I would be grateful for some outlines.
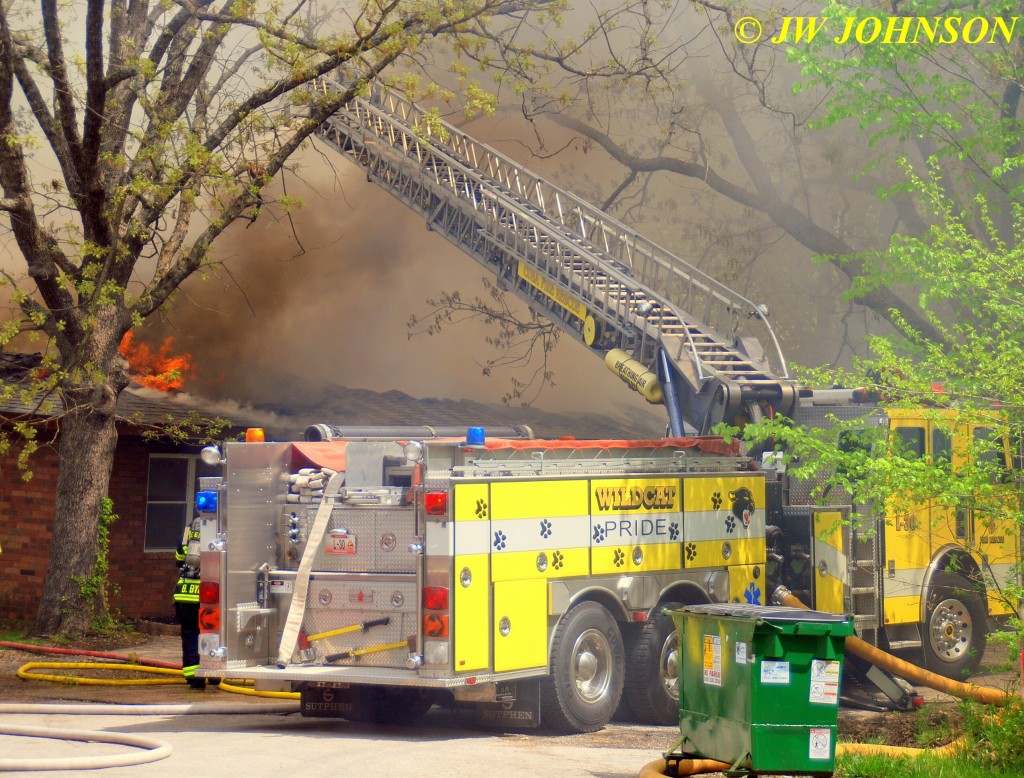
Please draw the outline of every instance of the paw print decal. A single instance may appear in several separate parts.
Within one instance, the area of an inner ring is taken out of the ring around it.
[[[673,523],[668,526],[669,537],[671,541],[677,540],[679,536],[679,527],[677,523]]]
[[[496,550],[503,550],[506,545],[507,536],[501,531],[499,530],[494,532],[494,538],[493,545]]]
[[[744,598],[747,603],[753,605],[761,605],[761,590],[752,581],[744,592]]]
[[[712,505],[714,510],[718,510],[721,506],[723,502],[721,492],[715,492],[712,496]]]
[[[685,547],[685,552],[687,561],[692,561],[696,558],[697,554],[697,546],[693,543],[688,543]]]
[[[727,533],[731,533],[734,532],[736,524],[736,519],[733,515],[729,514],[725,520],[725,525]]]
[[[559,570],[563,567],[564,563],[564,555],[559,551],[554,551],[552,557],[552,564],[555,570]]]
[[[540,522],[540,536],[545,539],[550,537],[552,533],[552,525],[550,521],[545,519]]]
[[[616,567],[620,567],[624,565],[625,560],[625,556],[624,552],[620,549],[616,549],[614,553],[614,558],[613,560]]]
[[[481,498],[476,501],[476,505],[475,512],[477,518],[482,519],[487,518],[488,510],[488,505],[486,501]]]
[[[599,544],[605,540],[607,536],[605,530],[603,526],[598,525],[594,527],[593,534],[593,538],[594,542]]]

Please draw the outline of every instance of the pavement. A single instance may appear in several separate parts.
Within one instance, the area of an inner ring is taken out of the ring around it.
[[[0,672],[7,680],[0,689],[0,771],[16,766],[20,775],[63,775],[87,768],[89,777],[160,778],[213,774],[220,778],[256,778],[290,770],[301,771],[303,778],[370,778],[395,775],[444,778],[496,773],[511,777],[551,775],[586,778],[635,778],[644,765],[658,758],[678,739],[678,728],[613,723],[596,734],[563,736],[534,731],[477,730],[450,710],[435,707],[419,724],[409,727],[388,727],[298,716],[296,702],[233,694],[213,689],[196,692],[183,683],[142,687],[79,686],[10,679],[23,662],[74,659],[0,651]],[[179,663],[180,644],[176,636],[155,636],[142,643],[110,652]],[[34,704],[34,708],[9,708],[13,702]],[[131,712],[114,714],[119,707]]]
[[[0,688],[0,732],[24,726],[50,733],[49,738],[6,733],[0,739],[0,770],[6,760],[69,759],[80,765],[96,759],[134,762],[117,766],[90,766],[89,777],[165,778],[214,773],[220,778],[255,778],[288,770],[301,771],[303,778],[408,775],[445,778],[501,772],[505,777],[554,775],[572,778],[635,778],[643,766],[673,747],[680,731],[674,727],[650,727],[614,722],[600,732],[586,735],[562,736],[533,731],[487,731],[475,729],[449,710],[435,708],[415,727],[382,727],[331,719],[301,718],[288,702],[214,690],[193,691],[183,683],[152,687],[68,686],[54,683],[9,681],[23,661],[62,659],[0,651],[0,675],[8,679]],[[181,643],[175,635],[154,635],[142,643],[110,651],[179,664]],[[1015,674],[989,672],[971,679],[974,684],[1006,689]],[[71,713],[67,707],[93,701],[105,703],[107,707],[85,713]],[[5,704],[15,702],[46,703],[32,712],[10,711]],[[56,739],[54,735],[64,730],[84,731],[91,741]],[[927,701],[952,700],[946,695],[923,687],[918,690]],[[97,741],[123,737],[144,739],[141,746]],[[54,771],[40,771],[37,763],[25,765],[23,775],[55,775]],[[110,703],[129,703],[130,714],[114,714]],[[59,771],[62,775],[79,768],[64,766]],[[850,712],[840,710],[840,726]],[[150,703],[175,706],[154,709]]]

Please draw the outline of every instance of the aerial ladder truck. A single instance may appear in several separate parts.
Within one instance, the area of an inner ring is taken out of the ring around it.
[[[487,722],[586,731],[602,727],[622,705],[638,720],[672,723],[678,718],[678,634],[665,608],[699,603],[744,602],[762,606],[780,584],[819,610],[852,614],[858,635],[872,644],[918,651],[930,668],[952,677],[975,667],[984,644],[985,619],[999,607],[978,584],[982,563],[997,581],[1007,579],[1020,547],[1010,532],[998,535],[970,513],[952,520],[855,523],[838,493],[825,505],[814,504],[815,484],[788,478],[774,455],[759,462],[711,433],[718,423],[737,425],[775,414],[818,427],[852,417],[922,440],[922,456],[937,439],[927,419],[855,403],[853,392],[809,392],[791,378],[764,309],[604,213],[433,116],[379,83],[371,83],[320,127],[318,135],[495,276],[497,282],[593,351],[632,388],[668,411],[668,436],[654,441],[535,441],[529,428],[454,430],[418,424],[395,429],[311,425],[302,441],[232,443],[203,452],[225,475],[205,480],[196,505],[202,520],[201,675],[247,678],[264,687],[299,690],[304,714],[393,721],[416,717],[438,701],[471,708]],[[863,671],[899,708],[910,705],[911,688],[873,667]],[[989,532],[985,557],[966,551],[964,541]],[[344,90],[348,85],[323,79],[320,90]]]

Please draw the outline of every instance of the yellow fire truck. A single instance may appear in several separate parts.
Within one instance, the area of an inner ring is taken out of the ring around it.
[[[403,721],[421,713],[445,691],[457,703],[476,704],[483,719],[585,731],[601,727],[613,716],[623,694],[631,707],[645,718],[678,716],[675,630],[660,609],[668,604],[725,601],[766,602],[765,473],[749,470],[749,461],[717,438],[695,437],[646,441],[548,441],[491,437],[473,428],[459,440],[424,438],[425,430],[406,429],[419,437],[279,443],[230,443],[224,448],[226,478],[208,481],[202,496],[201,672],[300,688],[305,713]]]
[[[926,413],[886,412],[847,391],[808,391],[790,378],[765,307],[753,303],[609,216],[452,127],[438,122],[394,92],[372,83],[320,128],[320,137],[366,170],[368,177],[425,218],[427,225],[493,272],[498,283],[591,350],[632,388],[668,411],[668,436],[657,441],[539,441],[523,430],[348,429],[315,424],[302,441],[233,443],[205,455],[224,466],[224,476],[207,481],[197,504],[202,519],[201,676],[249,678],[261,685],[300,689],[304,714],[379,720],[413,719],[439,700],[470,707],[486,721],[583,731],[600,728],[623,703],[637,720],[673,723],[678,719],[678,637],[663,610],[666,606],[734,601],[766,605],[778,585],[789,588],[813,608],[853,614],[857,635],[878,646],[915,652],[929,668],[952,677],[974,670],[984,647],[988,617],[1011,609],[998,595],[1021,556],[1017,525],[996,526],[977,508],[943,512],[930,503],[891,513],[879,505],[867,523],[849,522],[848,497],[835,492],[823,500],[813,482],[791,479],[775,457],[756,462],[708,434],[717,422],[740,423],[774,413],[818,428],[846,418],[888,430],[921,457],[955,456],[964,448]],[[910,704],[907,686],[868,667],[863,674],[901,708]],[[322,91],[347,88],[325,80]]]

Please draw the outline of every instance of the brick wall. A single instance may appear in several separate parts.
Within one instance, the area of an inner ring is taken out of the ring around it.
[[[148,473],[148,454],[153,447],[140,438],[121,435],[116,453],[109,491],[119,518],[111,530],[109,578],[116,591],[109,598],[112,612],[128,618],[171,617],[174,612],[172,596],[174,584],[178,576],[178,569],[171,552],[144,552],[145,529],[146,493]]]
[[[22,471],[18,469],[15,451],[0,456],[0,588],[0,620],[23,620],[34,617],[42,591],[42,582],[49,564],[49,551],[54,510],[54,486],[56,482],[58,459],[55,449],[43,446],[33,457],[31,466],[35,476],[27,482],[22,479]]]
[[[13,453],[0,456],[0,621],[34,621],[45,578],[48,569],[54,510],[54,494],[57,476],[58,456],[55,448],[42,448],[32,457],[31,466],[34,476],[29,482],[23,481]],[[109,577],[114,589],[108,598],[113,614],[129,619],[144,617],[166,618],[173,615],[172,591],[178,572],[171,552],[144,553],[144,540],[148,454],[155,446],[122,429],[117,449],[109,491],[119,518],[112,528],[109,558]],[[160,446],[161,451],[175,450]]]

